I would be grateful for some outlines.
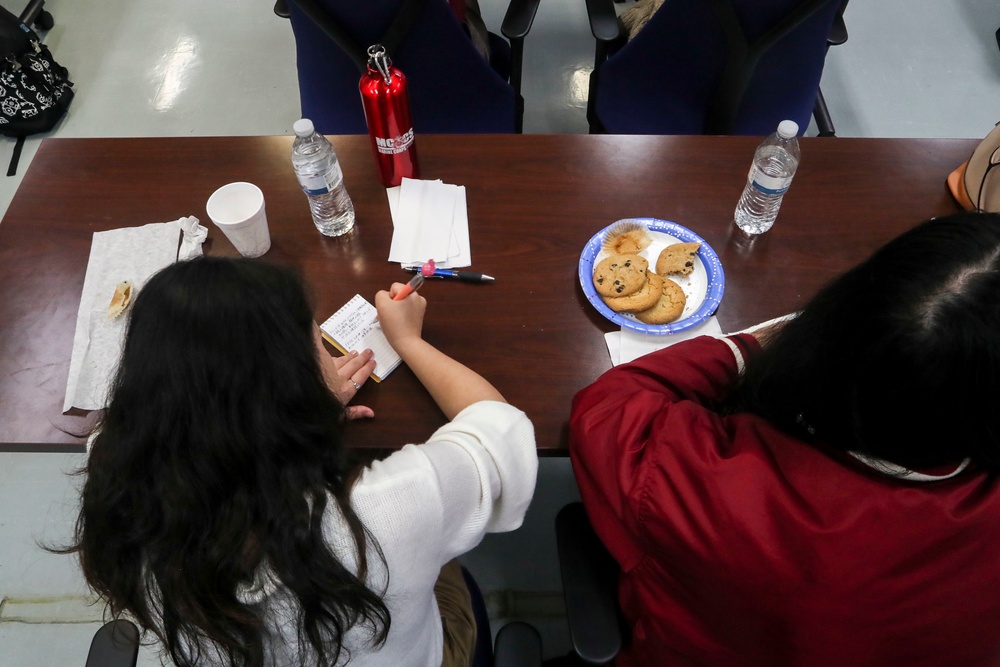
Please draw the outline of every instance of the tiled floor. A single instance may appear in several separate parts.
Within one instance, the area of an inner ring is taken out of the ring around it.
[[[89,3],[48,0],[57,25],[45,36],[57,59],[69,68],[78,93],[68,116],[52,134],[61,137],[229,135],[288,134],[299,113],[292,37],[287,23],[272,15],[273,0],[103,0]],[[915,137],[982,137],[1000,118],[1000,55],[993,34],[1000,22],[995,0],[853,0],[846,12],[850,41],[830,52],[822,85],[840,136]],[[37,542],[57,544],[70,534],[74,512],[73,479],[65,474],[82,463],[82,457],[51,454],[0,454],[0,595],[10,603],[0,611],[0,667],[81,664],[102,609],[83,606],[84,589],[72,558],[43,552]],[[583,0],[544,0],[526,44],[524,84],[526,133],[585,133],[586,81],[594,55]],[[536,500],[523,529],[514,534],[491,537],[466,559],[485,589],[559,591],[551,526],[556,509],[577,495],[567,460],[545,460],[542,466]],[[30,607],[37,601],[49,619],[82,623],[27,623],[2,621],[8,611]],[[566,636],[558,619],[539,619],[550,655],[565,650]],[[505,8],[502,0],[480,0],[489,27],[498,28]],[[0,212],[5,211],[22,176],[0,179]],[[19,173],[24,173],[41,138],[28,140]],[[13,141],[0,141],[0,164],[9,158]],[[143,653],[141,665],[158,664],[151,651]],[[6,3],[17,14],[26,2]]]

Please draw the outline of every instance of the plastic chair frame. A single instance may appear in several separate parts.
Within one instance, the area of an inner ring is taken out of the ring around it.
[[[109,622],[102,626],[95,634],[92,640],[85,667],[134,667],[137,663],[140,638],[138,628],[130,620],[118,619]]]
[[[611,663],[620,651],[627,631],[618,606],[617,594],[618,566],[594,532],[582,503],[576,502],[565,506],[558,512],[555,522],[558,554],[568,623],[573,651],[578,662],[587,665],[606,665]]]

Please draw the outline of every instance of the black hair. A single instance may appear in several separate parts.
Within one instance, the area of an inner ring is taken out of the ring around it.
[[[391,619],[381,596],[366,587],[366,546],[378,547],[350,506],[349,495],[357,470],[340,443],[345,409],[326,385],[314,342],[312,309],[300,278],[291,270],[249,259],[200,258],[176,263],[157,273],[140,289],[132,307],[124,347],[107,408],[93,438],[74,543],[88,584],[108,602],[113,616],[126,612],[157,636],[176,665],[193,665],[209,658],[230,665],[260,665],[266,662],[268,629],[265,610],[240,598],[239,587],[252,585],[256,573],[265,568],[287,590],[298,611],[298,644],[320,665],[336,664],[345,632],[359,623],[370,627],[373,646],[384,642]],[[350,529],[359,555],[357,575],[339,561],[323,536],[323,516],[340,512]]]
[[[995,405],[1000,392],[1000,214],[967,213],[927,221],[892,240],[868,259],[824,288],[764,346],[763,353],[751,360],[724,408],[724,412],[752,411],[801,439],[880,458],[909,468],[957,463],[967,457],[990,471],[1000,470],[1000,412]]]

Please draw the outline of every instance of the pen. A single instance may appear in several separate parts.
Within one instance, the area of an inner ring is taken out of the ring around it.
[[[435,268],[433,273],[426,277],[443,278],[451,278],[471,282],[493,282],[495,278],[485,274],[476,272],[451,270],[447,269],[439,269]],[[418,267],[410,267],[407,271],[416,271],[420,275],[421,269]]]
[[[417,290],[424,282],[424,276],[418,273],[393,297],[393,300],[401,300],[407,297],[411,293]]]

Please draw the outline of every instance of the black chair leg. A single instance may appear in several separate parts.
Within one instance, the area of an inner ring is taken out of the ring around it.
[[[19,16],[19,20],[25,25],[30,26],[35,23],[47,23],[47,25],[39,25],[38,27],[45,30],[52,28],[51,18],[51,14],[44,10],[44,0],[31,0]],[[42,16],[47,14],[47,18]]]
[[[835,137],[835,129],[831,118],[821,89],[818,89],[816,102],[814,108],[813,113],[819,132],[818,136],[823,137]]]

